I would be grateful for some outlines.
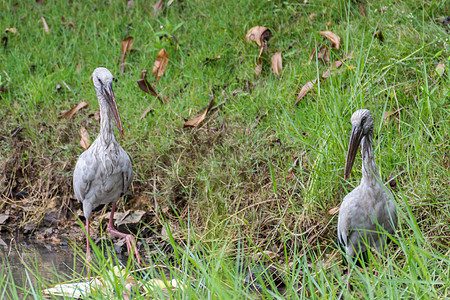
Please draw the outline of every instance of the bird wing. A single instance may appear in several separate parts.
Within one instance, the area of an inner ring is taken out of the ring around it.
[[[121,164],[122,168],[123,188],[122,191],[121,196],[125,196],[126,195],[130,192],[130,188],[133,176],[132,166],[131,161],[127,153],[121,148],[120,155]]]
[[[96,164],[93,160],[93,156],[89,154],[88,150],[81,154],[77,162],[74,170],[73,179],[73,186],[76,197],[78,201],[82,202],[85,200],[86,196],[90,190],[92,181],[93,181],[96,175],[96,168],[97,170]]]

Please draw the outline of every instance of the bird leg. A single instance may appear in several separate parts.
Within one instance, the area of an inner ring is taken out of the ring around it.
[[[86,239],[87,243],[86,248],[86,254],[87,270],[88,278],[90,278],[90,267],[92,259],[90,251],[90,243],[89,238],[90,234],[89,233],[89,229],[90,225],[89,218],[86,218]]]
[[[133,255],[133,251],[134,249],[134,254],[136,257],[138,264],[141,264],[139,254],[133,237],[131,234],[127,234],[117,231],[114,227],[114,214],[116,206],[116,203],[113,203],[112,206],[109,222],[107,228],[111,236],[115,236],[123,238],[127,239],[126,240],[127,248],[129,255]]]

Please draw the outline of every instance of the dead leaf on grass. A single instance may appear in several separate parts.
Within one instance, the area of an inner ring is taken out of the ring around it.
[[[321,75],[321,78],[324,79],[328,78],[331,75],[333,75],[337,73],[336,69],[340,68],[345,61],[352,59],[354,59],[353,52],[351,52],[351,53],[346,56],[348,57],[346,57],[341,60],[339,60],[335,61],[333,65],[334,67],[328,70]]]
[[[267,50],[267,43],[271,37],[272,35],[271,31],[267,28],[263,26],[255,26],[248,31],[245,37],[245,41],[248,42],[254,41],[260,48],[264,48],[264,50]]]
[[[63,118],[68,119],[77,112],[82,109],[88,106],[88,103],[84,101],[83,101],[79,103],[74,107],[68,111],[61,111],[60,113],[60,117],[65,117]]]
[[[153,5],[154,11],[154,17],[156,17],[162,10],[164,6],[164,0],[160,0],[155,4]]]
[[[163,47],[159,52],[157,57],[154,63],[153,72],[153,73],[156,77],[158,81],[164,73],[168,64],[169,60],[168,57],[168,53]]]
[[[400,108],[394,111],[385,111],[383,117],[384,123],[387,125],[391,117],[395,117],[399,115],[400,111],[401,111],[405,108],[403,107]]]
[[[257,62],[255,68],[255,73],[258,77],[262,72],[262,68],[263,70],[262,63],[262,58],[260,57],[258,57]]]
[[[208,107],[203,111],[203,113],[196,117],[185,122],[183,127],[197,127],[205,118],[207,114],[214,105],[215,104],[214,99],[213,97],[210,102]]]
[[[121,46],[121,73],[123,73],[125,68],[125,59],[127,55],[130,51],[134,42],[134,38],[130,36],[129,36],[122,41]]]
[[[80,61],[77,66],[76,71],[78,75],[81,71],[81,66],[82,68],[81,62],[82,61]]]
[[[282,64],[282,60],[281,51],[277,51],[271,58],[271,62],[273,71],[279,76],[281,76]]]
[[[333,43],[335,48],[338,49],[340,49],[340,46],[341,40],[339,36],[330,31],[322,31],[318,33],[324,36],[329,39]]]
[[[301,89],[297,97],[297,101],[295,103],[296,106],[302,98],[312,89],[314,85],[317,81],[317,78],[313,80],[306,83]]]
[[[384,37],[382,32],[383,31],[379,30],[374,34],[375,39],[376,38],[381,42],[383,42],[384,41]]]
[[[81,147],[85,149],[86,150],[88,149],[90,145],[89,134],[85,127],[83,126],[81,126],[80,131],[80,137],[81,135],[80,143]]]
[[[327,64],[330,62],[330,58],[331,52],[329,48],[324,44],[322,44],[319,49],[318,53],[317,54],[317,59],[321,61],[326,64]],[[314,48],[313,52],[310,54],[310,58],[309,59],[308,64],[310,64],[316,53],[317,48]],[[325,42],[325,39],[324,40]]]
[[[7,28],[5,29],[5,33],[9,33],[16,34],[17,32],[17,28],[13,27],[15,28]]]
[[[44,30],[48,35],[49,33],[49,27],[44,17],[41,17],[42,22],[43,24]]]
[[[315,16],[315,13],[311,13],[309,16],[309,18],[312,22]]]
[[[340,207],[338,206],[333,208],[332,208],[328,210],[328,214],[330,215],[334,215],[338,213],[340,209]]]
[[[438,63],[435,69],[436,74],[440,77],[442,77],[445,71],[445,64],[439,63]]]

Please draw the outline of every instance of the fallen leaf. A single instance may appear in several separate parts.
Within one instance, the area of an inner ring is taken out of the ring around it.
[[[78,111],[88,106],[88,103],[84,101],[83,101],[79,103],[74,107],[68,111],[64,111],[60,112],[60,117],[65,117],[63,118],[68,119]]]
[[[330,215],[334,215],[338,213],[340,209],[340,207],[338,206],[333,208],[332,207],[329,211],[328,209],[328,214]]]
[[[271,58],[271,62],[273,71],[279,76],[281,76],[282,64],[282,60],[281,51],[277,51]]]
[[[297,101],[295,103],[296,106],[302,98],[312,89],[314,85],[317,81],[317,78],[313,80],[306,83],[301,89],[297,97]]]
[[[163,100],[153,88],[149,82],[144,78],[142,78],[137,80],[138,85],[141,90],[154,96],[157,97],[161,104],[163,104]],[[168,100],[164,99],[165,102],[168,103]]]
[[[86,150],[88,149],[90,145],[89,134],[85,127],[83,126],[81,126],[80,131],[80,137],[81,135],[80,143],[81,147],[85,149]]]
[[[399,112],[403,110],[405,108],[403,107],[401,108],[400,108],[394,111],[385,111],[383,115],[383,119],[385,124],[388,124],[390,118],[399,115]]]
[[[214,106],[215,102],[213,97],[210,102],[208,107],[203,111],[203,113],[196,117],[192,119],[185,122],[183,127],[197,127],[205,118],[210,109]]]
[[[311,13],[309,16],[309,17],[312,22],[315,16],[315,13]]]
[[[127,55],[130,51],[134,42],[134,38],[130,36],[129,36],[122,41],[121,48],[121,73],[123,73],[125,68],[125,59]]]
[[[339,36],[330,31],[322,31],[318,33],[324,36],[329,39],[329,40],[333,42],[334,46],[336,49],[340,49],[340,44],[341,40]]]
[[[81,71],[81,68],[82,64],[81,66],[81,60],[77,66],[76,71],[78,75]]]
[[[262,58],[260,57],[258,57],[257,62],[255,68],[255,72],[258,77],[262,72],[263,67],[262,66]]]
[[[245,37],[245,41],[248,42],[255,41],[258,46],[267,50],[267,43],[271,37],[272,36],[271,31],[267,28],[263,26],[255,26],[249,30]]]
[[[330,22],[332,21],[327,21],[326,25],[329,27],[329,25],[330,27],[332,23]]]
[[[376,38],[381,42],[385,41],[384,40],[384,37],[381,30],[378,30],[374,35],[375,39]]]
[[[321,78],[324,79],[328,78],[329,76],[337,73],[336,70],[337,69],[341,67],[343,63],[344,62],[350,59],[354,59],[353,52],[351,52],[351,53],[347,55],[348,56],[340,60],[335,61],[333,65],[335,67],[328,70],[322,74]]]
[[[15,28],[7,28],[5,29],[5,33],[9,33],[16,34],[17,32],[17,28],[13,27]]]
[[[49,26],[48,26],[46,21],[44,17],[41,17],[42,22],[44,27],[45,32],[48,34],[49,34]]]
[[[445,65],[441,63],[438,63],[435,69],[436,73],[439,77],[442,77],[443,73],[444,75],[445,69]]]
[[[154,17],[156,17],[162,10],[164,6],[164,0],[159,0],[154,6],[153,4],[154,12]]]
[[[163,75],[165,71],[169,61],[168,57],[168,53],[163,47],[159,52],[157,57],[154,63],[153,72],[153,73],[156,77],[158,81],[162,75]]]
[[[328,64],[330,61],[330,57],[331,53],[328,47],[324,44],[322,44],[319,49],[318,53],[317,54],[317,59],[321,61],[326,64]],[[310,64],[316,53],[317,49],[318,48],[314,48],[313,52],[311,54],[309,59],[308,64]]]

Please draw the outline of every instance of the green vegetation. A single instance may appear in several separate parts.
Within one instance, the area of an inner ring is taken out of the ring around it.
[[[50,212],[71,230],[58,233],[84,245],[84,236],[75,215],[80,206],[74,199],[71,176],[78,156],[81,152],[79,129],[84,125],[93,141],[100,126],[93,116],[99,106],[89,76],[97,66],[107,67],[116,77],[114,89],[126,136],[118,140],[131,157],[134,168],[133,197],[119,203],[119,210],[143,210],[153,213],[150,223],[142,228],[141,237],[144,244],[152,242],[151,263],[166,266],[165,272],[156,271],[147,276],[180,280],[187,288],[168,291],[172,298],[246,299],[254,296],[246,279],[248,267],[255,269],[258,261],[273,264],[287,285],[286,292],[264,287],[262,298],[349,298],[401,298],[442,299],[450,297],[450,138],[449,69],[450,63],[449,26],[441,22],[450,12],[449,1],[350,1],[174,1],[155,16],[152,2],[138,0],[128,9],[126,1],[46,1],[42,3],[1,0],[0,5],[0,30],[16,27],[17,33],[3,33],[0,48],[0,174],[1,212],[8,210],[17,217],[9,219],[24,231],[45,229]],[[376,123],[374,137],[376,159],[384,180],[389,181],[399,207],[399,233],[381,258],[376,253],[367,268],[352,270],[352,292],[347,291],[340,253],[332,248],[336,233],[337,214],[328,214],[360,181],[360,155],[349,181],[342,180],[352,112],[360,108],[370,109]],[[323,40],[318,31],[330,30],[341,37],[341,49],[332,49],[331,63],[353,52],[354,57],[327,79],[319,80],[308,94],[295,105],[296,97],[302,86],[329,68],[315,56],[308,65],[310,53]],[[255,70],[259,49],[254,43],[244,43],[248,29],[259,25],[269,28],[273,36],[268,43],[269,55],[283,49],[283,67],[280,78],[270,69],[270,57],[264,53],[262,75],[256,76]],[[35,289],[17,287],[7,266],[0,269],[0,298],[22,298],[21,293],[40,299],[40,289],[55,283],[43,278]],[[184,120],[194,118],[209,102],[213,93],[216,104],[225,102],[209,115],[199,128],[183,128]],[[155,83],[151,69],[161,47],[170,54],[166,73]],[[149,70],[147,79],[169,104],[160,104],[157,98],[141,91],[136,82],[144,69]],[[124,74],[120,74],[121,41],[128,36],[134,36],[133,51],[127,55]],[[90,104],[67,120],[59,117],[61,111],[68,110],[83,100]],[[99,256],[100,274],[106,278],[112,263]],[[124,285],[116,278],[112,280],[117,295],[123,292]],[[93,239],[100,236],[101,226],[94,222]],[[40,277],[36,268],[30,266],[26,276]],[[435,73],[437,63],[445,64],[443,76]],[[41,17],[46,19],[50,32],[45,32]],[[150,106],[151,112],[141,121],[140,116]],[[162,297],[162,289],[155,289],[155,297]],[[381,29],[383,39],[373,36]]]

